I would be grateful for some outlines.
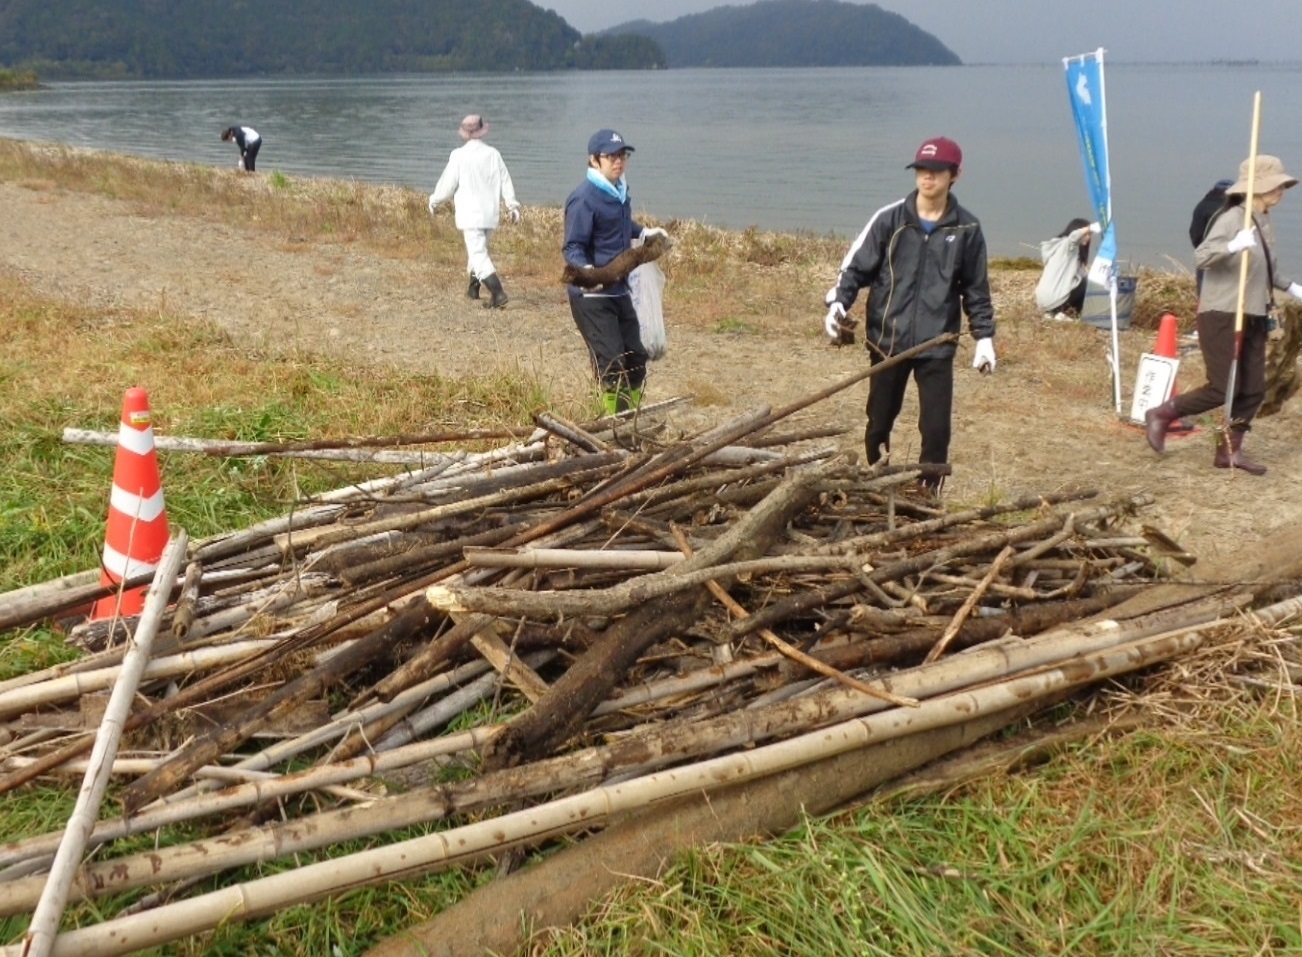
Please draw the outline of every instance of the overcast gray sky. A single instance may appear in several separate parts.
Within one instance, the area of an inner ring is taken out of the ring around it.
[[[1064,56],[1105,47],[1111,59],[1135,62],[1171,62],[1218,59],[1258,59],[1264,61],[1302,61],[1302,0],[877,0],[877,6],[897,13],[936,36],[967,63],[1053,62]],[[581,32],[592,32],[642,17],[659,23],[726,4],[716,0],[534,0],[539,6],[554,10]]]

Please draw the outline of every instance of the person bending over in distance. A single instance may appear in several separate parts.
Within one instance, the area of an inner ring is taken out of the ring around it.
[[[962,151],[954,141],[941,137],[925,140],[907,168],[914,169],[915,189],[908,195],[876,211],[854,241],[841,264],[838,282],[826,295],[825,333],[838,345],[853,340],[855,321],[848,316],[860,289],[868,288],[866,343],[874,365],[943,334],[959,334],[963,311],[967,314],[969,331],[976,341],[973,367],[984,373],[995,371],[995,320],[989,287],[986,244],[979,221],[959,204],[951,189],[961,175]],[[865,443],[869,465],[889,457],[891,430],[901,409],[910,375],[917,384],[922,463],[947,463],[951,437],[955,344],[946,342],[870,378]],[[944,476],[923,476],[922,490],[938,495]]]
[[[1040,250],[1044,268],[1035,291],[1036,306],[1051,319],[1064,320],[1078,317],[1083,307],[1087,286],[1088,265],[1091,237],[1101,231],[1100,225],[1075,217],[1056,237],[1041,242]]]
[[[566,263],[580,270],[605,266],[629,249],[634,238],[668,237],[666,231],[657,227],[644,227],[634,220],[625,172],[633,149],[616,130],[606,128],[594,133],[587,143],[588,165],[584,181],[571,193],[565,202],[563,256]],[[587,346],[594,373],[600,386],[604,411],[609,414],[640,406],[643,395],[648,355],[641,341],[639,323],[626,277],[593,289],[567,284],[570,312]]]
[[[1207,382],[1145,412],[1146,439],[1153,451],[1164,453],[1167,432],[1173,421],[1225,406],[1232,367],[1237,360],[1229,420],[1218,434],[1213,467],[1240,469],[1252,475],[1263,475],[1267,468],[1244,455],[1241,445],[1265,397],[1268,326],[1277,289],[1302,300],[1302,286],[1285,278],[1276,259],[1270,211],[1299,180],[1287,173],[1280,158],[1259,154],[1254,164],[1244,159],[1237,180],[1226,189],[1227,204],[1213,216],[1195,252],[1195,261],[1203,276],[1196,322]],[[1239,306],[1241,268],[1244,255],[1248,258],[1247,280],[1243,290],[1242,341],[1236,351],[1236,319]],[[1245,204],[1250,172],[1253,179],[1250,226],[1245,227]]]
[[[238,168],[247,172],[255,172],[256,159],[262,142],[260,134],[250,126],[230,126],[221,135],[222,142],[234,141],[239,148],[241,157],[238,162]]]
[[[489,290],[490,297],[482,303],[484,308],[502,308],[509,300],[490,256],[488,247],[493,231],[499,226],[501,205],[505,204],[512,223],[520,223],[521,210],[508,169],[498,150],[482,141],[490,127],[479,114],[470,114],[461,121],[457,132],[464,144],[450,152],[448,161],[428,201],[430,213],[449,198],[453,198],[456,227],[462,231],[468,259],[467,266],[470,278],[466,296],[479,300],[481,285]]]

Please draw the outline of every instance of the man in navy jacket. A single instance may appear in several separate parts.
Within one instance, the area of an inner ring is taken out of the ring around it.
[[[604,266],[629,249],[633,238],[666,234],[661,228],[644,228],[633,219],[624,171],[633,148],[613,129],[603,129],[589,137],[587,178],[569,195],[565,205],[564,261],[579,269]],[[593,289],[567,285],[571,314],[588,347],[592,365],[602,391],[603,408],[609,414],[638,406],[642,399],[648,355],[641,341],[639,324],[627,280],[622,280]]]

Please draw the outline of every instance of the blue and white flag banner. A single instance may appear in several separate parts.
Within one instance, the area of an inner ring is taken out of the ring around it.
[[[1112,222],[1103,63],[1103,49],[1093,53],[1064,59],[1068,92],[1076,125],[1095,220],[1103,225],[1103,232],[1089,276],[1089,280],[1111,290],[1115,283],[1117,248],[1114,226]]]

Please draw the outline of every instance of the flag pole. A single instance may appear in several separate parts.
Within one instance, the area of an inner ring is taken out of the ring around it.
[[[1234,396],[1237,383],[1237,374],[1242,349],[1246,291],[1250,263],[1251,251],[1250,247],[1241,251],[1239,282],[1235,315],[1233,355],[1229,368],[1222,427],[1222,440],[1228,443]],[[1248,167],[1247,189],[1244,205],[1244,229],[1250,229],[1254,226],[1253,207],[1255,188],[1255,169],[1258,150],[1262,97],[1261,91],[1257,91],[1254,96]],[[1230,458],[1232,475],[1234,458],[1231,454]],[[1263,253],[1268,257],[1270,251],[1263,248]]]
[[[1118,263],[1113,263],[1109,291],[1111,326],[1111,344],[1110,357],[1113,387],[1115,413],[1120,417],[1122,410],[1122,401],[1120,373],[1117,292],[1116,276],[1119,268]],[[1101,106],[1101,119],[1103,142],[1105,154],[1109,157],[1105,171],[1105,184],[1107,199],[1107,223],[1112,223],[1112,192],[1110,152],[1108,148],[1107,131],[1107,113],[1106,76],[1103,68],[1105,49],[1100,46],[1095,53],[1099,63],[1099,79]]]

